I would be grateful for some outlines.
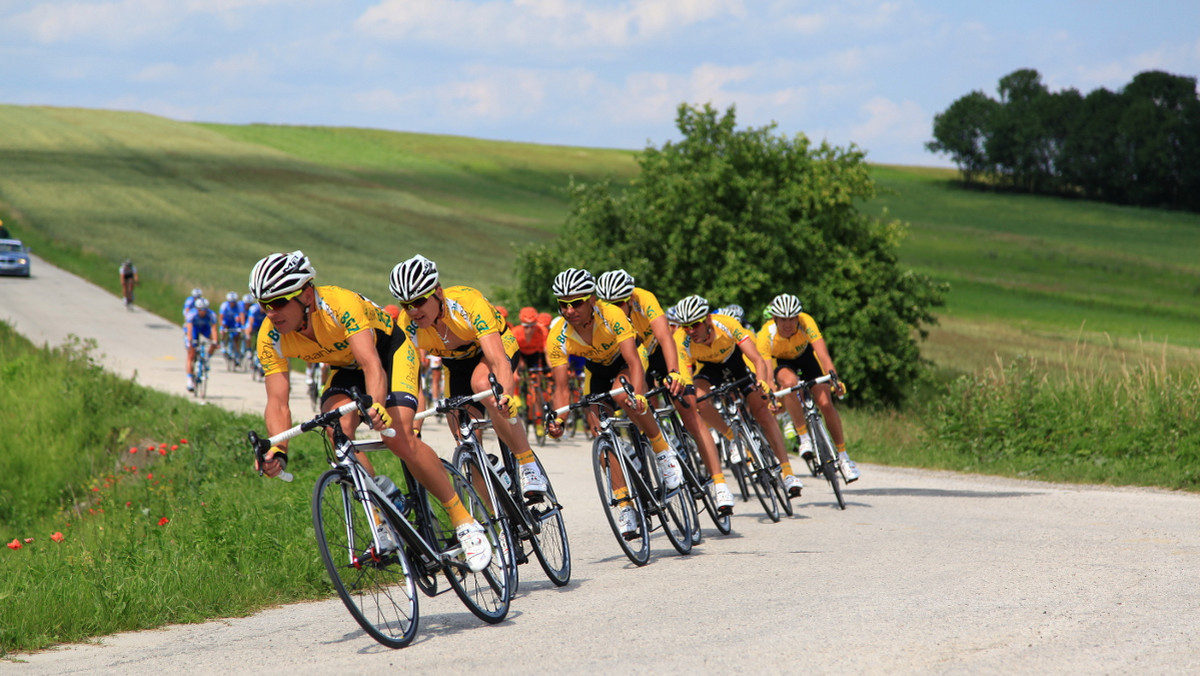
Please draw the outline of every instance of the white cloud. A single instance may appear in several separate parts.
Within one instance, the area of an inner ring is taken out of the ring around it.
[[[467,48],[496,45],[577,47],[616,46],[650,40],[679,31],[690,25],[722,17],[742,17],[745,13],[742,0],[628,0],[613,8],[597,8],[582,0],[489,0],[481,3],[468,0],[384,0],[363,13],[355,24],[360,31],[382,39],[415,40]]]
[[[153,83],[170,82],[179,76],[180,71],[177,65],[173,63],[162,62],[146,65],[131,77],[132,81],[147,83]]]
[[[877,146],[899,144],[919,147],[920,143],[928,139],[931,133],[931,115],[918,104],[909,100],[898,103],[882,97],[874,97],[859,109],[865,117],[865,121],[850,128],[850,140],[863,148],[871,148]]]

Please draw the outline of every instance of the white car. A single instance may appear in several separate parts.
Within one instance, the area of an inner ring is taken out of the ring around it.
[[[28,247],[24,246],[20,240],[12,239],[0,239],[0,275],[12,275],[30,277],[30,257]]]

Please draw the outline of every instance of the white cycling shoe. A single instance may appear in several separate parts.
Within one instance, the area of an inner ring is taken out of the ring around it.
[[[465,561],[469,569],[473,572],[479,572],[488,567],[492,559],[492,548],[481,525],[476,520],[456,527],[455,535],[462,548]]]
[[[526,499],[539,499],[547,493],[548,487],[546,478],[536,463],[529,463],[521,466],[520,470],[523,494]]]
[[[637,537],[638,527],[637,513],[632,506],[625,506],[620,509],[618,520],[619,528],[624,539],[631,540]]]
[[[674,450],[668,450],[660,453],[656,456],[660,473],[661,473],[664,485],[667,490],[673,490],[679,486],[682,482],[682,472],[680,468],[678,458]]]
[[[719,483],[714,485],[714,494],[717,510],[719,515],[732,514],[734,503],[733,495],[725,483]]]
[[[789,498],[793,498],[800,497],[803,485],[799,477],[793,475],[784,476],[784,487],[788,494]]]

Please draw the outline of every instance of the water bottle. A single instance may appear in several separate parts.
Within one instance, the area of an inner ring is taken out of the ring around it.
[[[632,445],[622,438],[618,437],[617,440],[619,445],[635,469],[639,471],[642,469],[640,458],[635,452],[634,448]]]
[[[376,475],[374,479],[377,485],[384,493],[401,514],[407,514],[408,506],[406,497],[399,489],[390,478],[384,475]]]
[[[509,474],[506,470],[503,462],[494,454],[489,453],[487,457],[492,467],[500,478],[501,482],[506,490],[511,487],[511,478]]]

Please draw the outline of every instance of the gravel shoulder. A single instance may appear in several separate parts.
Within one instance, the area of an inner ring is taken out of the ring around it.
[[[565,441],[539,450],[564,504],[574,563],[571,584],[553,588],[535,564],[521,568],[521,588],[504,623],[487,627],[467,612],[453,594],[421,599],[421,625],[415,644],[397,652],[378,645],[357,627],[338,600],[284,606],[246,617],[122,634],[12,658],[0,671],[16,674],[120,673],[124,674],[349,673],[380,669],[504,673],[570,669],[576,673],[655,672],[678,667],[707,672],[800,673],[1196,673],[1200,667],[1200,496],[1159,490],[1076,486],[866,465],[861,480],[849,487],[847,511],[836,510],[829,487],[810,478],[793,518],[770,524],[751,503],[738,503],[733,535],[720,536],[704,515],[705,541],[684,558],[656,534],[651,564],[637,569],[621,555],[597,504],[587,445]],[[97,340],[103,366],[152,387],[183,393],[182,337],[177,323],[137,309],[128,313],[115,296],[34,258],[33,279],[0,279],[0,317],[37,343],[60,344],[69,333]],[[217,370],[208,401],[238,411],[261,411],[261,383]],[[448,434],[431,434],[438,451],[449,453]],[[271,482],[267,489],[308,491],[312,487]],[[307,414],[307,402],[293,401],[293,412]]]

